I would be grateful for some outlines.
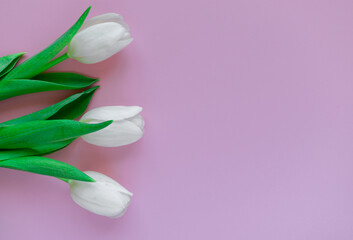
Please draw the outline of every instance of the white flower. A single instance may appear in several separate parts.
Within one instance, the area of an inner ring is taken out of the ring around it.
[[[85,182],[73,180],[69,180],[71,197],[72,197],[73,201],[83,208],[96,214],[106,216],[112,218],[117,218],[122,216],[125,212],[130,202],[130,199],[133,194],[127,190],[113,179],[101,173],[96,172],[92,171],[86,171],[85,173],[97,182]]]
[[[134,40],[133,39],[130,34],[128,25],[123,20],[120,14],[113,13],[109,13],[97,16],[90,19],[85,22],[79,31],[73,38],[68,46],[68,50],[67,53],[69,57],[75,59],[80,62],[88,64],[96,63],[105,60],[121,50]]]
[[[92,144],[105,147],[114,147],[126,145],[135,142],[140,139],[143,135],[144,127],[144,121],[140,114],[142,108],[138,106],[105,106],[91,110],[84,114],[80,121],[87,123],[99,123],[110,120],[113,120],[113,123],[101,130],[82,136],[85,141]]]

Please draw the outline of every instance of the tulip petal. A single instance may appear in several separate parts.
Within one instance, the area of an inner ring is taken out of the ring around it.
[[[134,123],[128,120],[121,120],[119,121],[115,121],[107,127],[99,131],[82,136],[82,138],[87,142],[98,146],[109,147],[114,147],[126,145],[130,144],[139,140],[143,135],[143,131]],[[94,123],[93,121],[89,123]]]
[[[130,201],[132,194],[122,186],[114,180],[103,174],[96,172],[90,171],[86,171],[85,174],[86,174],[95,180],[95,182],[91,184],[85,184],[84,182],[69,180],[70,187],[70,191],[72,199],[80,206],[96,214],[105,216],[115,218],[122,216],[126,211]]]
[[[130,33],[129,36],[129,38],[123,37],[124,38],[119,41],[119,46],[118,50],[115,51],[118,52],[120,51],[127,46],[133,41],[133,38],[130,37]]]
[[[84,173],[91,177],[92,178],[96,181],[99,182],[104,182],[102,181],[108,182],[116,186],[119,190],[119,191],[124,193],[130,196],[134,195],[120,184],[113,179],[109,177],[108,176],[98,172],[92,171],[85,171]]]
[[[126,119],[134,117],[142,111],[142,107],[136,106],[102,106],[104,107],[99,107],[91,110],[84,114],[81,119],[80,121],[85,122],[93,120],[94,121],[99,121],[112,120],[117,121]]]
[[[110,57],[119,51],[132,41],[132,38],[119,41],[124,37],[126,30],[123,26],[117,23],[110,22],[94,25],[79,32],[73,39],[70,43],[68,47],[68,53],[69,57],[73,58],[83,63],[90,64],[99,62],[104,60]]]
[[[107,13],[105,14],[99,15],[92,18],[84,22],[83,26],[81,27],[80,31],[94,25],[102,23],[111,22],[115,22],[121,24],[128,32],[130,28],[129,27],[125,22],[120,14],[114,13]]]
[[[145,123],[141,115],[139,114],[131,118],[127,119],[127,120],[132,122],[136,125],[143,131]]]

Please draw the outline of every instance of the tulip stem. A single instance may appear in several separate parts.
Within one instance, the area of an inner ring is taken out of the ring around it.
[[[41,70],[41,72],[45,71],[61,62],[69,58],[70,57],[66,54],[68,53],[64,53],[64,54],[51,61],[44,66]]]

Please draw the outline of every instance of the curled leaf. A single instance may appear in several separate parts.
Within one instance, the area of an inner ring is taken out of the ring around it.
[[[25,53],[26,52],[20,52],[22,53],[18,53],[5,56],[1,57],[0,58],[0,77],[4,76],[6,74],[15,66],[18,61]]]

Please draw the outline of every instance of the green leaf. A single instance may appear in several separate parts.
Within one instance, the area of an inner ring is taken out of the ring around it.
[[[84,88],[89,86],[98,81],[98,79],[89,78],[78,74],[70,73],[46,73],[48,74],[38,75],[38,79],[3,79],[0,83],[0,100],[2,100],[17,96],[22,95],[39,92],[59,90],[78,89]]]
[[[0,77],[1,77],[6,74],[15,66],[18,61],[25,53],[26,52],[20,52],[22,53],[18,53],[1,57],[0,60]]]
[[[98,86],[89,89],[80,93],[75,94],[62,101],[58,103],[33,113],[14,119],[10,120],[6,122],[0,123],[0,127],[8,126],[37,120],[58,119],[73,119],[80,116],[86,109],[95,91],[98,87]],[[41,145],[36,147],[30,148],[26,148],[7,150],[0,150],[0,161],[16,157],[32,156],[37,155],[45,155],[59,150],[69,145],[74,139],[72,140],[57,142],[52,144],[46,145]]]
[[[91,88],[80,93],[75,94],[71,96],[60,102],[38,111],[21,117],[4,122],[0,123],[0,127],[12,125],[27,122],[36,120],[59,119],[74,119],[80,116],[86,109],[94,93],[100,86],[95,87]]]
[[[99,79],[94,78],[90,78],[80,74],[67,72],[55,72],[51,73],[42,73],[34,77],[33,78],[33,79],[38,80],[64,85],[69,85],[78,88],[82,88],[82,86],[87,86],[87,84],[91,84],[99,80]]]
[[[5,149],[31,148],[55,143],[61,141],[72,140],[83,135],[97,131],[102,129],[106,127],[112,123],[112,121],[108,121],[96,124],[91,124],[83,123],[72,120],[40,120],[36,121],[27,122],[3,127],[0,128],[0,148]]]
[[[31,156],[38,155],[37,152],[31,149],[17,149],[13,150],[0,150],[0,161],[9,159],[14,158],[27,156]]]
[[[6,75],[4,79],[26,79],[31,78],[36,75],[40,73],[44,66],[54,58],[65,46],[69,44],[71,40],[81,27],[89,12],[91,7],[88,8],[81,16],[74,25],[61,36],[58,39],[45,49],[27,60],[21,64],[13,70],[7,75]]]
[[[13,158],[29,156],[40,156],[52,153],[59,150],[64,148],[70,144],[73,140],[66,140],[68,141],[63,141],[50,144],[46,145],[43,145],[31,148],[16,149],[10,150],[0,150],[0,161],[9,159]]]
[[[53,120],[58,119],[74,119],[80,116],[85,112],[94,93],[99,87],[100,86],[96,86],[87,90],[82,93],[80,93],[80,96],[74,101],[69,102],[61,104],[61,108],[57,111],[51,116],[47,119]]]
[[[3,161],[0,162],[0,167],[7,168],[29,172],[38,174],[51,176],[60,178],[77,180],[82,181],[90,182],[94,182],[94,180],[84,173],[78,169],[66,163],[48,158],[42,157],[34,156],[32,157],[27,157],[15,158]]]
[[[76,138],[73,138],[73,139],[56,142],[46,145],[40,145],[32,148],[37,154],[35,155],[40,155],[49,154],[53,152],[57,151],[63,148],[64,148],[73,142]]]
[[[6,126],[37,120],[43,120],[52,119],[50,120],[59,119],[74,119],[80,116],[86,109],[94,93],[100,86],[96,86],[86,90],[80,93],[75,94],[69,97],[62,101],[43,109],[27,115],[14,119],[1,123],[0,122],[0,127]]]

